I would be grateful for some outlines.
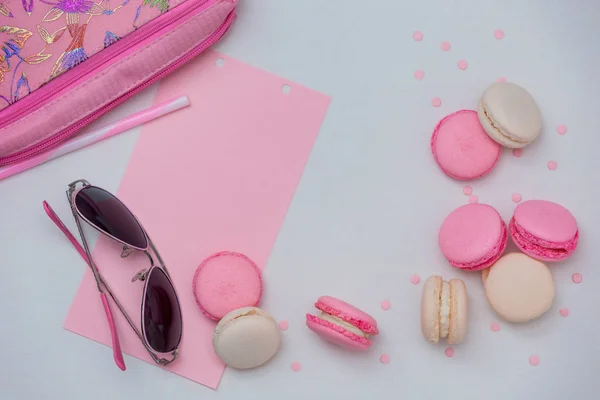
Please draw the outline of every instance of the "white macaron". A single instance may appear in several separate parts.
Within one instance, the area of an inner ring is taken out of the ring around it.
[[[267,362],[277,353],[280,343],[280,332],[276,320],[266,312],[256,307],[245,307],[227,313],[216,326],[213,338],[213,347],[218,357],[228,366],[238,369],[247,369],[257,367]]]
[[[542,128],[542,118],[538,107],[530,93],[523,88],[513,83],[503,82],[497,82],[488,87],[483,94],[478,109],[479,120],[484,129],[493,140],[502,145],[509,148],[522,148],[532,142],[540,135]]]

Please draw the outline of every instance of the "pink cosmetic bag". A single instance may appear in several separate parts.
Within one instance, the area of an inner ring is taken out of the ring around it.
[[[235,19],[236,0],[0,0],[0,166],[24,160],[59,144],[77,134],[81,129],[143,89],[170,73],[217,42],[227,31]]]

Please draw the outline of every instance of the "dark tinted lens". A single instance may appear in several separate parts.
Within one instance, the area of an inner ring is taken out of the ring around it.
[[[147,248],[147,239],[141,227],[135,218],[127,208],[114,196],[103,189],[91,186],[79,190],[74,201],[78,211],[89,221],[99,229],[116,238],[134,247],[143,249]]]
[[[171,352],[177,348],[180,342],[182,333],[182,321],[180,308],[175,291],[164,271],[160,268],[154,267],[147,278],[146,291],[144,299],[144,306],[142,312],[142,320],[145,338],[151,348],[158,352],[163,353]]]

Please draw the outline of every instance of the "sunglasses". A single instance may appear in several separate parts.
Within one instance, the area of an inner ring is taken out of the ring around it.
[[[46,213],[67,237],[92,270],[108,322],[111,334],[114,361],[121,370],[126,370],[113,317],[106,293],[108,294],[143,344],[152,358],[157,364],[167,366],[177,358],[182,335],[182,318],[179,299],[166,267],[157,250],[143,227],[130,210],[116,197],[106,190],[92,185],[85,180],[78,180],[69,184],[67,194],[72,213],[78,228],[83,248],[46,201],[42,202]],[[123,245],[121,257],[125,258],[135,250],[143,252],[149,259],[150,267],[135,274],[131,282],[142,281],[144,285],[141,303],[141,331],[132,320],[100,273],[92,258],[82,226],[81,219],[102,234]],[[158,265],[154,262],[153,253],[156,257]]]

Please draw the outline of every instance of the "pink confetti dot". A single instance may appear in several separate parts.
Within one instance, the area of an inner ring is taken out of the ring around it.
[[[472,194],[472,187],[470,185],[466,185],[465,187],[464,185],[463,191],[464,195],[468,195],[467,196]]]
[[[523,156],[523,149],[521,148],[515,148],[517,149],[513,149],[513,156],[519,158]]]
[[[420,80],[422,80],[424,78],[425,72],[422,70],[418,70],[414,72],[414,75],[415,79]]]
[[[440,46],[441,50],[445,51],[449,51],[451,47],[451,44],[449,42],[445,41],[443,42],[442,42]]]
[[[469,204],[473,204],[478,203],[479,199],[478,200],[478,196],[474,195],[470,195],[472,196],[469,196],[468,202]]]
[[[416,274],[413,274],[410,279],[411,283],[415,285],[419,284],[420,282],[420,276]]]
[[[302,366],[300,362],[295,361],[295,362],[292,363],[291,366],[292,371],[297,372],[299,372],[302,368]]]
[[[389,300],[385,300],[381,303],[381,307],[382,309],[387,311],[388,310],[391,308],[391,302]]]
[[[494,332],[496,332],[500,331],[501,327],[500,326],[497,322],[492,322],[490,326],[490,329]]]
[[[421,41],[423,38],[423,33],[420,31],[414,31],[412,36],[415,41]]]
[[[572,276],[572,281],[577,284],[581,283],[582,281],[582,275],[578,273],[574,273]]]
[[[455,352],[453,347],[449,347],[445,349],[445,355],[450,358],[454,356]]]
[[[505,35],[502,29],[496,29],[494,32],[494,37],[499,40],[503,39],[504,35]]]
[[[442,103],[441,99],[437,97],[434,97],[431,102],[432,106],[436,107],[440,107]]]
[[[466,60],[459,60],[457,64],[458,68],[462,70],[466,70],[468,68],[468,64]]]
[[[540,362],[539,356],[535,355],[531,355],[529,359],[529,362],[531,366],[538,366]]]
[[[500,82],[505,82],[507,81],[505,77],[500,77],[495,81]]]
[[[284,331],[288,330],[289,326],[289,322],[284,320],[279,323],[279,328]]]
[[[563,135],[567,133],[567,127],[564,125],[558,125],[557,129],[557,133],[561,135]]]
[[[521,194],[517,193],[513,193],[512,196],[512,201],[516,203],[517,203],[521,202],[522,198]]]
[[[569,316],[569,309],[567,308],[561,308],[559,311],[560,316],[565,317]]]
[[[391,360],[389,355],[384,353],[380,357],[380,362],[383,364],[389,364]]]
[[[556,170],[558,165],[556,161],[552,160],[550,161],[549,161],[547,165],[548,169],[553,171]]]

